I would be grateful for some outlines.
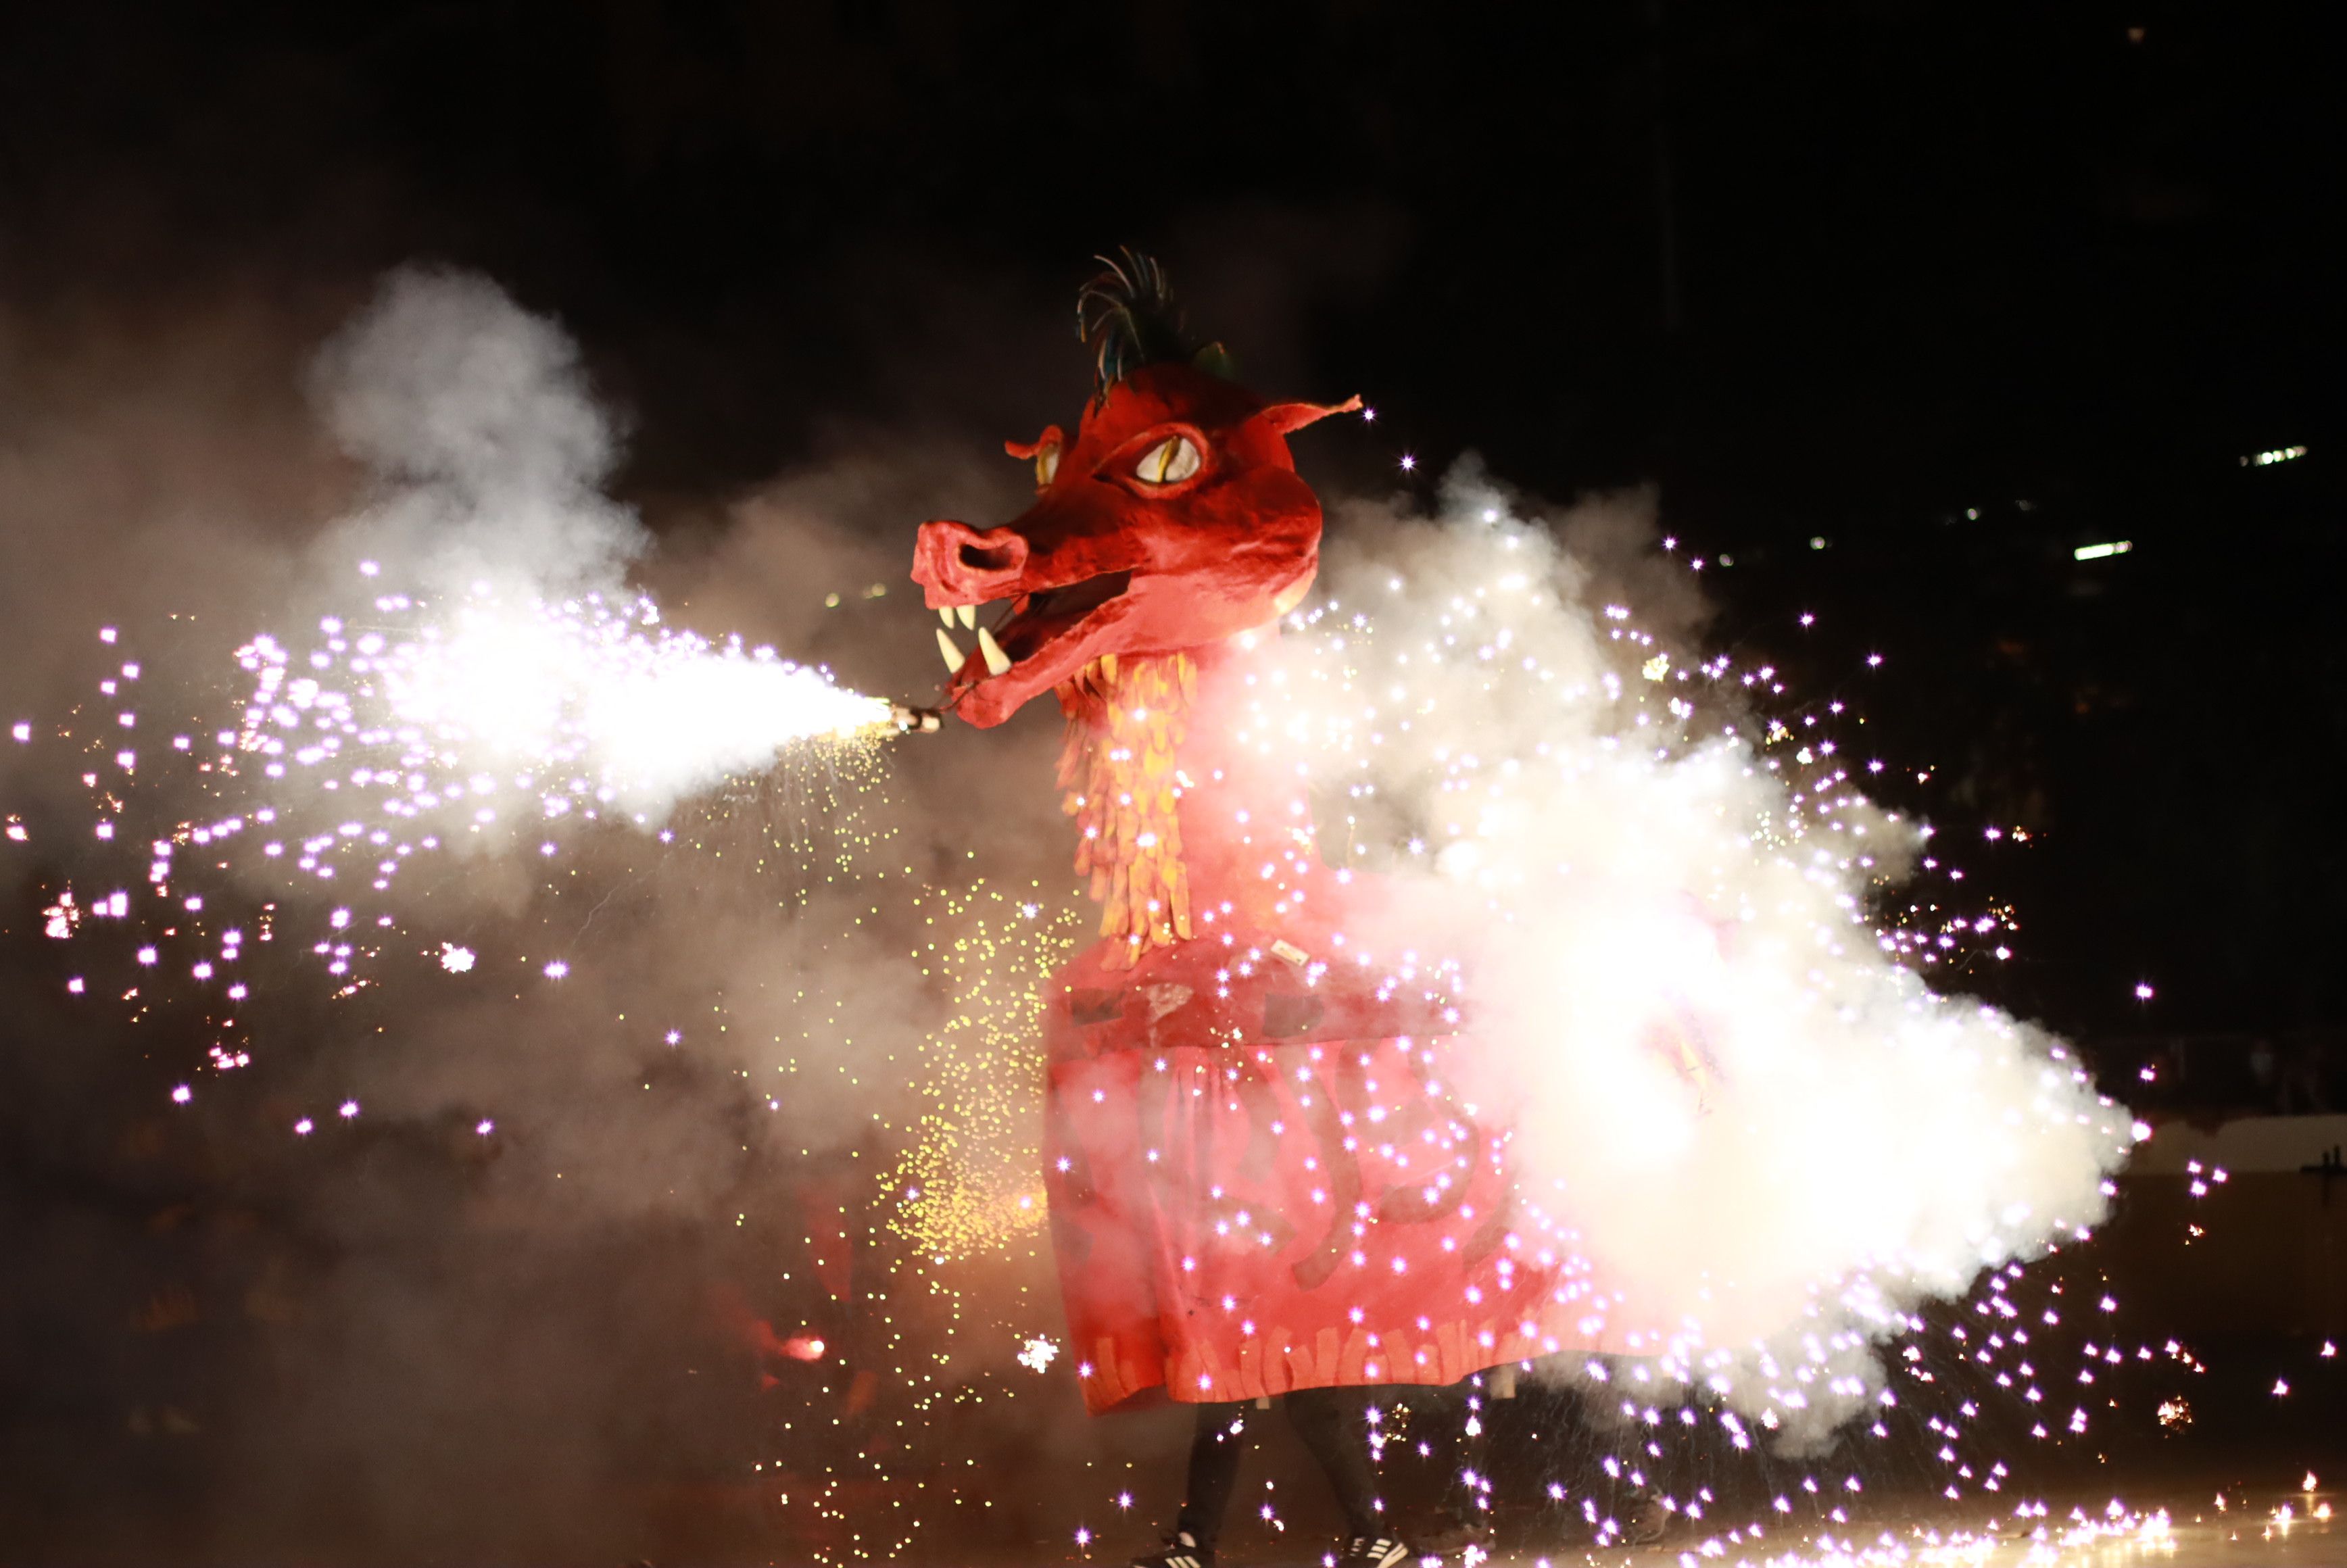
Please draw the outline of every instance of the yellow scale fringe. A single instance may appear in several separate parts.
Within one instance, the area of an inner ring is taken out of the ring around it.
[[[1080,835],[1074,867],[1090,879],[1091,897],[1103,904],[1101,935],[1124,938],[1110,967],[1131,968],[1144,952],[1193,936],[1177,806],[1183,788],[1175,771],[1196,682],[1196,664],[1185,654],[1102,657],[1059,689],[1070,722],[1059,772],[1063,813],[1075,820]]]

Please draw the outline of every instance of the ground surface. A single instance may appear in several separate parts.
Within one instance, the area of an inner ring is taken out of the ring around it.
[[[1829,1536],[1791,1532],[1706,1553],[1704,1535],[1676,1531],[1655,1547],[1595,1553],[1584,1547],[1512,1551],[1477,1560],[1491,1568],[1691,1568],[1699,1564],[1752,1564],[1756,1568],[1889,1568],[1894,1564],[1962,1564],[1968,1568],[2115,1568],[2137,1563],[2173,1568],[2231,1568],[2238,1563],[2288,1568],[2341,1568],[2347,1563],[2347,1520],[2312,1518],[2313,1509],[2330,1502],[2327,1492],[2228,1496],[2226,1509],[2217,1509],[2214,1490],[2128,1499],[2116,1519],[2109,1514],[2110,1501],[2048,1502],[2045,1519],[1995,1518],[1976,1507],[1952,1508],[1945,1515],[1887,1511],[1835,1529]],[[1233,1553],[1222,1558],[1227,1568],[1307,1568],[1320,1560],[1309,1552],[1280,1554]],[[1124,1560],[1121,1551],[1092,1559],[1112,1563]],[[1469,1561],[1456,1553],[1442,1560],[1448,1565]],[[2086,1519],[2068,1517],[2075,1506]]]

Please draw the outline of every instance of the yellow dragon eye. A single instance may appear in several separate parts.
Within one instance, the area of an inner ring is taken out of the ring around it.
[[[1186,437],[1172,436],[1153,446],[1140,460],[1135,468],[1136,477],[1148,484],[1163,485],[1177,483],[1194,476],[1200,470],[1202,460],[1196,446]]]
[[[1060,448],[1056,444],[1043,448],[1035,455],[1034,461],[1038,489],[1048,487],[1055,477],[1061,456]]]

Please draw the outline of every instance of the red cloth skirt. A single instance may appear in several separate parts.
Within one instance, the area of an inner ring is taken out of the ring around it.
[[[1449,1384],[1491,1366],[1569,1350],[1609,1348],[1608,1296],[1594,1283],[1567,1227],[1528,1206],[1513,1189],[1502,1108],[1463,1104],[1445,1069],[1473,1044],[1445,997],[1387,976],[1374,983],[1273,953],[1268,939],[1215,934],[1149,953],[1131,970],[1108,968],[1118,944],[1100,943],[1061,972],[1047,1010],[1046,1187],[1074,1361],[1094,1414],[1164,1394],[1183,1402],[1228,1401],[1328,1385]]]

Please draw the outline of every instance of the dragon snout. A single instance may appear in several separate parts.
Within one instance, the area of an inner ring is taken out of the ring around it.
[[[980,531],[955,520],[936,520],[923,524],[917,532],[912,579],[925,587],[925,601],[931,609],[986,602],[1007,596],[1024,575],[1029,551],[1027,538],[1007,527]]]

